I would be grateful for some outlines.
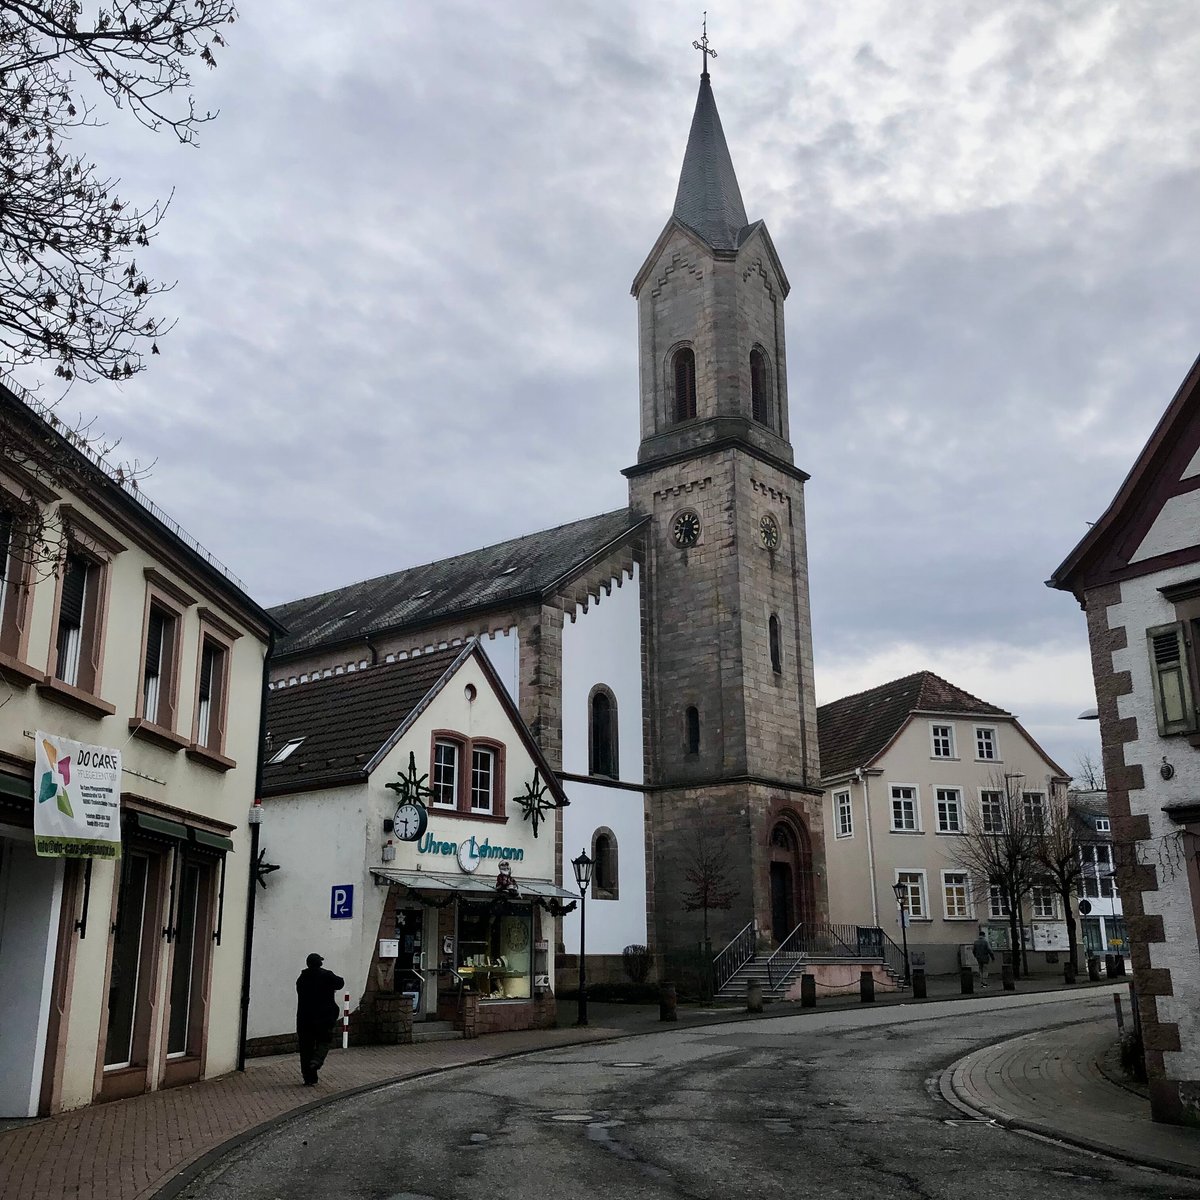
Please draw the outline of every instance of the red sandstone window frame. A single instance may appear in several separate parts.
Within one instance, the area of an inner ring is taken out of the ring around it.
[[[430,799],[430,811],[444,816],[494,822],[506,822],[506,748],[503,742],[489,737],[471,738],[453,729],[435,729],[431,734],[429,758],[429,775],[431,788],[435,787],[437,764],[437,749],[439,745],[451,745],[456,749],[455,794],[453,805]],[[489,752],[492,757],[492,806],[490,812],[472,807],[473,799],[474,754],[476,750]]]

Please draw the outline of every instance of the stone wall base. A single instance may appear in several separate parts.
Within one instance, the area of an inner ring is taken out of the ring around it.
[[[1182,1081],[1158,1078],[1149,1080],[1149,1090],[1152,1118],[1158,1122],[1196,1127],[1200,1127],[1200,1081]]]

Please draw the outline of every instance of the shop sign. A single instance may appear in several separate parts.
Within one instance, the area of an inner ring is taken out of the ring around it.
[[[120,807],[121,751],[80,743],[49,733],[35,732],[34,794],[34,827],[36,855],[55,858],[118,858],[121,852]]]
[[[523,848],[492,845],[489,839],[477,840],[473,835],[460,843],[441,839],[428,831],[417,844],[417,853],[457,858],[460,869],[466,873],[474,873],[484,860],[497,860],[522,861],[524,856]]]

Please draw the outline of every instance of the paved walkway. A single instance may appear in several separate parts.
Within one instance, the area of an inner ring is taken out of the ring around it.
[[[1178,1173],[1200,1177],[1200,1131],[1152,1122],[1147,1100],[1107,1078],[1098,1065],[1116,1040],[1115,1021],[1107,1019],[1027,1035],[973,1052],[946,1070],[942,1078],[943,1095],[1005,1126],[1035,1132],[1108,1155]]]
[[[681,1007],[679,1025],[660,1025],[656,1007],[592,1004],[589,1028],[574,1028],[574,1005],[560,1003],[561,1029],[493,1035],[473,1041],[456,1040],[387,1047],[364,1047],[332,1052],[315,1090],[299,1087],[294,1055],[251,1060],[245,1072],[60,1115],[0,1132],[0,1197],[9,1200],[167,1200],[191,1178],[194,1171],[286,1115],[300,1113],[338,1097],[391,1081],[543,1049],[703,1024],[750,1019],[744,1009]],[[958,994],[954,981],[930,981],[929,1000],[946,1000]],[[880,993],[875,1007],[885,1021],[884,1010],[897,1004],[914,1004],[910,996]],[[860,1008],[854,998],[821,998],[818,1012],[838,1008]],[[1021,991],[1085,992],[1041,982],[1022,984]],[[768,1007],[765,1018],[802,1013],[796,1005],[778,1004]],[[1105,1079],[1102,1086],[1125,1102],[1127,1094]],[[1138,1105],[1147,1126],[1145,1103],[1130,1095],[1126,1100]],[[1049,1036],[1061,1042],[1060,1030]],[[1049,1107],[1056,1111],[1061,1095]]]

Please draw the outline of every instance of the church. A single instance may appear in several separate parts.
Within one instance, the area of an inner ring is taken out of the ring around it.
[[[764,946],[778,944],[801,922],[828,921],[804,515],[805,472],[795,465],[790,436],[783,310],[790,285],[764,221],[748,219],[706,68],[701,79],[672,212],[632,283],[639,314],[640,436],[636,462],[625,470],[629,506],[446,559],[394,572],[281,605],[270,614],[289,631],[276,645],[270,665],[271,688],[299,687],[479,639],[570,801],[557,828],[556,876],[572,887],[570,860],[584,848],[596,863],[587,909],[587,956],[598,974],[617,975],[623,947],[643,943],[661,957],[698,944],[706,931],[715,951],[737,936]],[[563,918],[563,946],[578,947],[578,911]]]

